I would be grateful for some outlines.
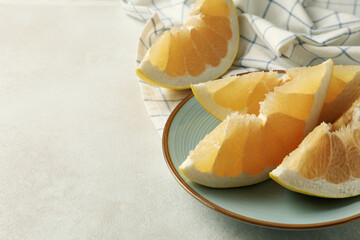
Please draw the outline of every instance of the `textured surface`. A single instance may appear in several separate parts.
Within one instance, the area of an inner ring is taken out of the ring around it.
[[[356,239],[360,233],[360,222],[318,231],[280,231],[248,225],[218,214],[195,200],[180,187],[168,171],[162,155],[161,141],[145,109],[135,73],[136,40],[144,25],[122,13],[118,2],[100,1],[79,1],[74,4],[67,0],[63,5],[58,2],[56,6],[48,5],[0,4],[0,100],[0,239],[211,239]]]

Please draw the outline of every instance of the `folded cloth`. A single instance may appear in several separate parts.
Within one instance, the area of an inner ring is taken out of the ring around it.
[[[354,65],[360,65],[360,2],[355,0],[236,0],[234,2],[238,12],[240,28],[240,41],[238,54],[232,66],[224,76],[256,70],[283,69],[292,67],[316,65],[332,57],[335,64]],[[184,24],[195,1],[178,0],[122,0],[122,9],[129,15],[142,21],[147,22],[139,39],[137,55],[137,63],[140,63],[147,50],[160,34],[173,26]],[[161,136],[168,116],[177,104],[191,92],[187,90],[171,90],[153,86],[139,79],[145,105],[154,125]]]

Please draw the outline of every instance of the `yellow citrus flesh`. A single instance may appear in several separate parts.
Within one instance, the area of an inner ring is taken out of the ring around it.
[[[247,121],[238,121],[234,124],[231,117],[229,118],[230,122],[228,125],[226,137],[218,152],[216,161],[214,163],[212,171],[213,171],[215,175],[222,176],[226,176],[233,177],[242,173],[243,168],[243,164],[242,160],[244,155],[245,150],[244,147],[248,138],[249,126],[246,127]]]
[[[264,169],[266,165],[262,153],[258,151],[261,146],[261,127],[262,123],[260,119],[256,118],[255,115],[242,115],[235,124],[231,123],[228,126],[226,139],[221,146],[212,170],[216,175],[234,177],[244,172],[250,175],[256,175],[261,173]]]
[[[230,77],[226,79],[229,79],[228,83],[222,88],[215,91],[213,95],[213,101],[222,107],[231,109],[233,111],[244,111],[247,107],[248,102],[247,101],[252,91],[258,83],[257,79],[253,79],[249,78],[243,79],[240,77]]]
[[[290,153],[277,168],[270,173],[271,178],[291,190],[310,195],[332,198],[341,198],[360,195],[360,124],[358,118],[354,118],[350,121],[341,121],[342,125],[335,128],[330,124],[323,123],[316,127],[302,142],[297,149]],[[360,109],[358,105],[351,109],[352,115],[357,115]]]
[[[238,20],[236,10],[231,0],[197,0],[194,8],[185,24],[179,27],[174,27],[168,31],[165,31],[155,42],[148,51],[137,70],[138,76],[143,80],[159,86],[177,89],[189,88],[190,84],[203,82],[214,79],[224,73],[231,65],[236,55],[239,41],[239,31]]]
[[[212,168],[217,155],[219,146],[221,145],[224,140],[224,138],[225,130],[227,126],[227,122],[226,122],[222,124],[221,124],[217,127],[209,134],[197,145],[196,149],[192,152],[191,157],[193,159],[195,167],[200,171],[203,172],[207,172],[211,171]]]
[[[274,167],[266,166],[264,155],[259,150],[261,147],[261,134],[262,120],[253,115],[246,114],[242,115],[236,112],[230,115],[202,140],[199,143],[194,150],[189,155],[187,159],[183,162],[179,168],[182,173],[191,180],[205,186],[221,188],[228,187],[235,187],[248,185],[263,181],[268,178],[268,174]]]
[[[180,33],[178,32],[171,34],[167,32],[163,35],[169,35],[170,37],[170,45],[168,49],[168,59],[165,58],[167,57],[162,58],[162,59],[165,63],[166,68],[161,69],[165,70],[168,75],[173,77],[176,76],[182,76],[186,74],[186,65],[184,52],[182,51],[184,43],[181,40]],[[159,58],[155,58],[154,61],[159,61]],[[152,63],[156,66],[158,64]],[[158,51],[161,52],[161,49]],[[149,60],[152,61],[152,59]],[[154,52],[156,51],[155,49]]]
[[[350,106],[360,95],[360,66],[350,66],[335,65],[329,88],[319,120],[319,123],[324,122],[328,123],[332,123],[344,113]]]
[[[321,64],[315,67],[301,68],[297,71],[291,70],[286,71],[291,73],[290,78],[291,80],[283,84],[281,88],[276,88],[273,93],[271,93],[262,104],[261,112],[265,115],[269,116],[273,113],[278,112],[285,114],[298,119],[307,119],[310,114],[315,101],[316,94],[319,90],[320,86],[325,75],[329,73],[328,69],[330,64]]]
[[[360,122],[360,98],[358,99],[352,103],[352,105],[346,112],[342,114],[343,115],[334,122],[336,123],[333,123],[333,129],[337,130],[341,128],[342,126],[350,124],[352,125],[357,124]]]
[[[335,133],[336,134],[332,134],[331,139],[331,157],[329,165],[325,174],[325,180],[331,183],[338,184],[346,181],[349,180],[350,176],[350,172],[346,149],[345,145],[340,137]]]
[[[267,165],[263,151],[259,151],[262,147],[262,143],[261,139],[262,133],[262,123],[257,117],[256,120],[249,120],[249,129],[247,141],[244,148],[245,150],[243,157],[243,168],[245,172],[251,175],[257,175],[262,173],[265,169]],[[267,166],[272,166],[271,164]]]
[[[200,73],[203,72],[206,64],[210,65],[214,67],[218,66],[220,64],[221,58],[216,54],[215,50],[204,36],[203,30],[196,28],[195,28],[191,30],[191,39],[189,37],[188,40],[193,40],[192,41],[188,41],[188,44],[193,42],[201,59],[199,63],[195,62],[195,68],[197,64],[202,64],[204,67],[202,68]],[[191,58],[191,55],[189,53],[188,58]],[[186,72],[186,70],[184,67],[184,71]],[[191,71],[190,74],[192,74]]]
[[[279,152],[278,159],[276,159],[274,152],[270,147],[266,147],[267,151],[271,151],[265,155],[271,155],[271,161],[278,164],[282,161],[284,153],[288,153],[294,150],[307,134],[316,127],[319,115],[325,99],[328,88],[333,67],[333,62],[330,60],[313,67],[288,69],[286,78],[290,80],[280,86],[275,88],[273,92],[269,93],[260,105],[260,109],[261,117],[266,120],[264,129],[268,128],[267,132],[273,133],[282,144],[284,150]]]
[[[265,100],[261,104],[259,116],[235,112],[231,114],[212,132],[201,141],[180,167],[185,176],[198,183],[213,187],[229,187],[249,185],[267,179],[263,176],[279,165],[285,156],[298,147],[301,142],[307,134],[306,130],[311,131],[316,125],[327,91],[333,66],[332,61],[328,61],[320,65],[309,68],[304,68],[296,73],[291,81],[286,82],[281,86],[276,87],[274,91],[266,96]],[[284,102],[294,103],[294,95],[297,101],[312,99],[312,105],[295,103],[298,108],[290,109]],[[225,89],[229,83],[224,80],[214,81],[217,88],[212,89]],[[330,163],[342,167],[335,160]],[[329,178],[333,177],[332,173],[328,173]],[[341,149],[336,154],[341,155]],[[252,88],[256,83],[252,85],[248,84]],[[332,141],[336,142],[336,136]],[[209,138],[217,138],[210,141]],[[246,95],[244,99],[250,98]],[[230,83],[235,86],[234,82]]]
[[[191,40],[191,34],[187,29],[183,28],[181,28],[177,33],[179,40],[182,44],[182,48],[183,52],[184,52],[186,65],[184,67],[184,72],[186,72],[193,76],[197,76],[203,72],[205,68],[205,64],[201,59],[200,55],[195,48]]]
[[[352,136],[355,144],[351,144],[351,141],[348,140],[349,138],[345,141],[345,147],[346,145],[348,159],[350,172],[351,176],[355,178],[360,178],[360,150],[359,139],[360,129],[358,128],[357,128],[352,132]]]
[[[258,115],[259,113],[259,102],[263,101],[267,93],[273,91],[274,87],[279,86],[278,75],[276,72],[269,71],[271,72],[258,72],[250,73],[239,76],[232,76],[204,83],[196,84],[191,86],[194,95],[202,106],[211,114],[218,119],[222,121],[231,113],[236,111],[242,113],[246,113]]]
[[[288,153],[295,149],[304,137],[305,125],[305,121],[297,119],[281,113],[275,113],[270,115],[267,119],[265,123],[264,130],[270,132],[278,138],[282,144],[284,150],[279,152],[284,152]],[[278,158],[275,162],[276,165],[280,164],[283,158]],[[266,144],[272,145],[273,143],[269,142],[269,143],[263,142]],[[268,141],[265,138],[264,141]],[[270,148],[273,146],[269,146]]]
[[[196,2],[193,11],[190,15],[197,15],[199,12],[205,14],[216,16],[221,16],[226,17],[230,15],[230,10],[228,5],[225,1],[211,0],[199,0],[197,1]]]
[[[326,171],[328,168],[331,156],[330,157],[331,149],[331,143],[330,134],[326,133],[322,135],[316,135],[319,137],[316,139],[314,141],[308,144],[306,151],[304,154],[304,158],[299,169],[300,173],[307,179],[315,179],[320,178],[325,176]]]
[[[265,127],[263,127],[262,132],[262,139],[261,137],[262,145],[262,150],[264,154],[266,163],[268,166],[272,166],[276,167],[288,153],[288,152],[283,141],[280,137],[275,134],[275,129],[271,127],[271,125],[265,123]]]

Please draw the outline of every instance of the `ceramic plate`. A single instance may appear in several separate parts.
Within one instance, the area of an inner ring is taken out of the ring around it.
[[[214,210],[230,217],[253,224],[267,227],[289,229],[311,229],[334,226],[360,219],[360,196],[344,199],[330,199],[320,198],[299,194],[286,189],[270,179],[264,182],[252,186],[227,189],[215,189],[202,186],[192,182],[185,177],[178,169],[179,165],[186,159],[190,150],[194,149],[200,140],[220,123],[220,121],[211,116],[198,102],[195,97],[191,94],[179,104],[170,116],[165,127],[163,137],[163,149],[165,158],[169,168],[173,175],[181,186],[190,194],[200,202]]]

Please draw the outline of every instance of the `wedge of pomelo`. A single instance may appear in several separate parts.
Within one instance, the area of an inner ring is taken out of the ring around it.
[[[252,184],[263,181],[269,178],[268,173],[274,168],[266,165],[264,157],[259,149],[261,149],[261,136],[262,120],[253,115],[241,115],[235,112],[230,115],[198,144],[195,149],[191,152],[186,160],[182,164],[179,169],[186,177],[195,182],[206,186],[218,188],[243,186]]]
[[[207,83],[202,83],[191,85],[192,92],[198,101],[208,112],[221,121],[225,119],[227,115],[236,111],[240,113],[246,113],[258,115],[260,107],[259,103],[265,99],[265,94],[273,91],[275,87],[280,85],[277,72],[270,71],[268,72],[256,72],[245,74],[238,76],[232,76],[221,79],[205,82]]]
[[[228,70],[232,64],[237,53],[239,41],[239,28],[237,12],[232,0],[197,0],[193,9],[185,24],[179,27],[174,27],[162,34],[149,49],[136,71],[137,75],[143,80],[154,85],[164,87],[176,89],[181,89],[190,88],[190,84],[198,83],[208,81],[217,78]]]
[[[294,191],[309,195],[331,198],[342,198],[360,195],[360,129],[359,118],[354,117],[359,115],[359,106],[357,102],[357,106],[352,109],[348,114],[353,116],[350,121],[340,121],[345,124],[338,128],[334,128],[329,124],[323,123],[316,127],[302,142],[297,149],[284,159],[282,163],[274,170],[270,173],[270,177],[283,186]],[[348,116],[344,117],[349,120]]]

